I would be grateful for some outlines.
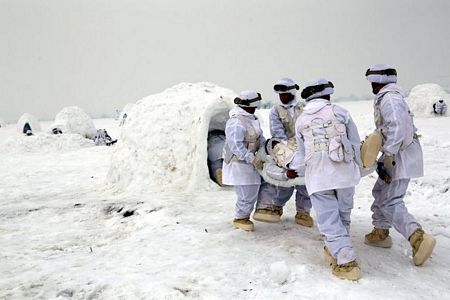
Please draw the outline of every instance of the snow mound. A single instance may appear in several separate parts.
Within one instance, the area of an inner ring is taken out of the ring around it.
[[[1,117],[0,119],[0,128],[5,127],[6,127],[6,123]]]
[[[290,274],[290,270],[285,261],[280,261],[278,262],[272,263],[270,266],[270,278],[276,283],[281,285],[287,282],[288,279]]]
[[[127,121],[122,128],[121,136],[112,157],[112,161],[108,176],[108,180],[119,190],[149,190],[153,191],[170,189],[181,190],[192,188],[208,189],[215,186],[209,178],[207,163],[207,136],[209,129],[224,129],[228,116],[229,111],[233,106],[234,92],[211,83],[181,83],[158,94],[152,95],[138,101],[127,117]]]
[[[53,135],[41,132],[38,135],[28,136],[21,135],[7,138],[3,143],[0,143],[0,148],[7,153],[21,153],[32,152],[41,153],[53,151],[66,152],[76,150],[83,148],[95,146],[94,141],[84,138],[78,134],[73,134]]]
[[[450,104],[450,96],[442,87],[437,84],[428,83],[426,84],[421,84],[416,86],[411,90],[409,95],[406,99],[411,111],[415,116],[424,117],[429,117],[434,116],[433,109],[433,104],[442,98],[447,104]]]
[[[56,115],[54,125],[50,128],[50,132],[53,128],[57,128],[61,129],[64,134],[68,133],[71,134],[79,134],[86,138],[92,139],[96,134],[96,128],[91,118],[80,107],[74,106],[69,107],[65,107]]]
[[[23,134],[24,126],[28,123],[33,133],[34,134],[41,131],[41,128],[40,124],[36,118],[32,115],[28,113],[24,113],[19,119],[17,123],[17,131],[21,134]]]

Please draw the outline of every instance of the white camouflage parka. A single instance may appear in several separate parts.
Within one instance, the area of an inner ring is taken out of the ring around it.
[[[416,134],[417,130],[413,122],[413,117],[405,100],[402,92],[396,83],[391,83],[384,86],[375,97],[374,102],[374,117],[376,128],[382,135],[382,152],[386,154],[395,156],[396,167],[392,168],[391,176],[393,180],[399,179],[414,178],[423,176],[423,155],[421,146]],[[379,160],[383,162],[383,155]]]

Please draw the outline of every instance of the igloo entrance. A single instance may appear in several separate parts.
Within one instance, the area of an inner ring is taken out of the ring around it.
[[[225,144],[225,126],[227,121],[229,117],[229,108],[224,106],[222,110],[218,109],[217,113],[211,116],[211,117],[208,129],[207,140],[207,162],[209,174],[210,179],[222,187],[222,168],[223,160],[222,158],[223,148]]]

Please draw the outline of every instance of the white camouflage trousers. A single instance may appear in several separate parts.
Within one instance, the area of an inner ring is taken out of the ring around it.
[[[350,217],[353,206],[353,199],[355,187],[331,190],[314,193],[310,196],[313,207],[316,213],[317,222],[319,231],[324,237],[326,245],[330,252],[336,259],[338,264],[344,264],[356,260],[356,255],[354,251],[349,233],[350,225]]]
[[[297,212],[305,212],[309,213],[312,207],[310,198],[305,185],[300,185],[293,187],[276,187],[277,191],[277,196],[275,199],[275,205],[284,206],[288,202],[292,195],[294,191],[296,191],[295,195],[296,207]]]
[[[299,212],[310,212],[311,208],[311,201],[305,186],[284,187],[275,186],[264,181],[261,185],[259,196],[256,206],[257,209],[271,208],[273,204],[274,205],[283,207],[290,199],[295,189],[296,191],[295,199],[296,201],[296,210]]]
[[[235,208],[235,218],[237,219],[248,218],[252,212],[255,204],[258,197],[258,193],[260,188],[260,184],[253,185],[235,185],[235,190],[237,197]]]
[[[384,229],[388,229],[392,226],[402,235],[407,239],[418,229],[422,227],[408,211],[403,200],[409,183],[410,179],[405,179],[393,180],[389,185],[379,178],[373,187],[372,194],[375,199],[371,207],[371,211],[373,212],[372,218],[372,222],[375,228]]]

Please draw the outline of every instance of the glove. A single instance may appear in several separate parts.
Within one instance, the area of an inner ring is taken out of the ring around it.
[[[286,172],[286,176],[290,179],[292,179],[298,177],[298,175],[296,171],[294,170],[287,170]]]
[[[378,162],[376,171],[379,176],[379,178],[385,182],[385,183],[390,184],[392,180],[391,176],[388,173],[385,167],[384,166],[384,162]]]
[[[252,165],[258,170],[262,170],[263,168],[263,166],[264,162],[260,159],[258,158],[254,158],[252,162]]]
[[[395,167],[396,164],[394,155],[389,155],[385,154],[384,157],[383,166],[388,169]]]

